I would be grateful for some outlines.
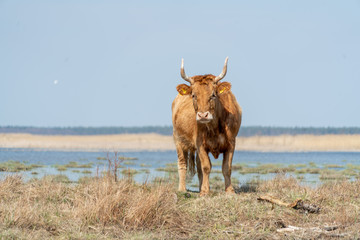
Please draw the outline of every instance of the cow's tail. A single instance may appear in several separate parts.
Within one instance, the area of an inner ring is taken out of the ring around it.
[[[193,177],[194,176],[196,172],[195,167],[196,169],[195,160],[195,151],[192,151],[190,150],[187,161],[188,161],[188,172],[191,177]]]

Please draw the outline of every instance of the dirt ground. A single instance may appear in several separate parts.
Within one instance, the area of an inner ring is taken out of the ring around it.
[[[96,151],[108,150],[125,151],[143,151],[141,150],[156,151],[175,150],[175,147],[172,136],[165,136],[157,134],[131,134],[109,135],[76,136],[70,135],[43,135],[21,134],[0,134],[0,148],[32,148],[37,149],[60,150],[75,151],[79,150]],[[309,135],[297,135],[293,136],[287,135],[279,136],[264,136],[242,137],[237,138],[236,150],[253,151],[288,151],[292,152],[297,151],[360,151],[360,135],[323,135],[319,136]]]

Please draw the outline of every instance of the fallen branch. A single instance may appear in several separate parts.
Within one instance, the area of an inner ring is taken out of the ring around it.
[[[277,205],[295,209],[298,210],[300,210],[311,213],[319,213],[320,209],[321,208],[313,204],[309,204],[305,203],[300,199],[298,199],[291,203],[286,203],[280,200],[270,196],[260,196],[256,199],[260,201],[265,201],[269,202],[273,204],[277,204]]]
[[[277,232],[293,232],[299,230],[306,231],[310,231],[320,233],[325,233],[333,231],[339,228],[339,226],[325,227],[319,228],[321,227],[315,227],[305,228],[288,225],[288,226],[283,228],[277,229]]]
[[[316,238],[328,237],[341,238],[348,236],[348,234],[344,233],[333,233],[331,232],[339,228],[339,226],[324,227],[320,228],[321,227],[315,227],[305,228],[288,225],[288,226],[283,228],[277,229],[277,232],[280,233],[290,233],[298,231],[307,232],[318,234],[319,234]]]

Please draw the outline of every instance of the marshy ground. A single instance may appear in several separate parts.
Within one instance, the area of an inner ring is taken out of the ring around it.
[[[248,162],[246,163],[234,163],[232,167],[232,180],[234,184],[239,184],[246,179],[246,182],[273,178],[277,173],[285,173],[297,179],[305,184],[317,185],[328,181],[343,180],[357,180],[360,176],[360,165],[352,161],[342,160],[339,164],[318,163],[310,162],[297,164]],[[83,158],[79,161],[71,161],[61,164],[51,164],[47,163],[46,165],[30,163],[26,161],[17,161],[11,160],[0,162],[0,176],[6,175],[6,172],[11,173],[21,172],[27,175],[26,179],[33,178],[40,178],[44,176],[44,172],[50,171],[54,175],[58,174],[67,176],[75,183],[85,174],[93,176],[98,176],[108,169],[109,160],[114,161],[113,157],[108,158],[102,157],[98,157],[93,161]],[[167,176],[177,174],[177,162],[166,163],[159,167],[155,167],[147,163],[134,157],[117,156],[118,165],[117,166],[118,171],[117,176],[127,177],[137,175],[137,182],[143,182],[138,179],[149,179],[151,173],[155,177]],[[212,177],[214,182],[222,180],[221,160],[217,160],[212,163],[211,179]],[[192,181],[188,181],[191,187],[198,188],[197,176]],[[78,178],[73,178],[75,173]]]
[[[329,238],[360,239],[360,166],[353,160],[343,160],[332,163],[310,161],[295,164],[250,162],[234,163],[232,181],[236,191],[235,195],[225,195],[224,190],[224,182],[221,171],[221,161],[214,160],[210,182],[211,192],[208,196],[200,198],[198,192],[192,191],[181,193],[177,191],[177,166],[175,161],[156,167],[139,159],[110,154],[106,157],[99,157],[96,152],[91,160],[82,157],[49,166],[56,174],[43,177],[36,174],[45,166],[24,161],[5,161],[0,164],[2,175],[0,179],[0,239],[325,239]],[[310,213],[257,200],[259,196],[270,196],[288,204],[299,199],[306,203],[320,207],[319,213]],[[166,177],[157,177],[141,182],[134,180],[137,175],[149,174],[149,170],[161,173]],[[63,173],[77,173],[81,176],[77,181],[71,180]],[[315,176],[316,184],[310,184],[302,180],[308,175]],[[199,187],[189,177],[187,186],[194,191]],[[33,174],[36,178],[28,180],[23,177],[25,172]],[[239,176],[253,176],[247,181],[240,180]],[[96,171],[99,164],[103,166],[102,171]],[[113,171],[116,159],[118,171]],[[268,176],[266,179],[258,176]]]
[[[152,182],[140,184],[135,183],[129,178],[123,178],[115,182],[110,172],[100,177],[85,177],[76,184],[66,182],[58,176],[50,176],[25,182],[18,174],[3,178],[0,182],[0,239],[7,239],[318,239],[334,238],[355,239],[360,237],[360,181],[337,180],[325,183],[318,187],[309,187],[299,183],[297,179],[281,174],[270,180],[247,183],[238,186],[234,195],[226,195],[223,191],[223,178],[213,179],[211,185],[213,187],[210,196],[200,198],[196,192],[181,193],[176,191],[176,175],[167,179],[157,179]],[[321,208],[319,213],[310,213],[259,201],[258,196],[271,196],[288,203],[298,199],[308,203],[315,204]]]

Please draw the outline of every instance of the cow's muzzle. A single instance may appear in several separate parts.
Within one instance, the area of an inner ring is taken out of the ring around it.
[[[210,122],[213,118],[213,115],[208,111],[206,112],[197,112],[196,116],[196,120],[201,123],[206,123]]]

